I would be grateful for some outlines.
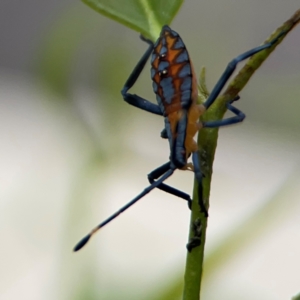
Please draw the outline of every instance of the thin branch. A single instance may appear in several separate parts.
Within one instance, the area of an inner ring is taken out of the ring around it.
[[[202,213],[197,201],[194,199],[198,199],[197,190],[197,184],[195,181],[194,188],[194,198],[191,215],[189,239],[189,245],[194,247],[187,255],[185,275],[185,283],[183,297],[184,300],[200,300],[200,293],[202,273],[207,220]],[[218,98],[203,117],[203,121],[222,119],[226,111],[225,103],[236,97],[244,87],[254,73],[267,58],[276,47],[285,37],[300,21],[300,9],[294,15],[270,35],[266,42],[270,41],[281,32],[284,32],[281,38],[272,47],[262,51],[252,56],[241,70],[229,84],[223,95]],[[209,207],[209,199],[212,171],[212,167],[217,143],[218,133],[218,129],[207,128],[200,131],[198,137],[198,143],[201,162],[201,169],[205,177],[203,180],[203,194],[207,207]],[[204,78],[203,76],[200,85],[205,86]]]

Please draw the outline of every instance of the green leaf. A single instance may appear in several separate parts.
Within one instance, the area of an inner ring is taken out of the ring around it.
[[[82,1],[98,12],[131,28],[154,40],[157,38],[163,25],[170,24],[184,0],[125,0],[84,0]]]

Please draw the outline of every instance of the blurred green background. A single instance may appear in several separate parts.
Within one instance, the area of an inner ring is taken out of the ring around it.
[[[137,33],[98,14],[81,2],[67,1],[0,1],[0,128],[1,136],[0,177],[1,181],[0,198],[1,213],[0,224],[1,247],[0,254],[0,299],[60,299],[152,299],[180,299],[183,277],[189,221],[189,212],[185,203],[160,191],[154,191],[103,230],[80,253],[71,253],[74,244],[94,226],[136,195],[148,184],[146,174],[169,159],[168,144],[159,137],[164,120],[125,104],[119,91],[146,47],[139,39]],[[247,116],[245,123],[221,129],[214,167],[202,299],[289,299],[300,290],[300,224],[299,219],[300,131],[300,28],[296,27],[258,71],[242,93],[238,106]],[[186,0],[171,26],[178,31],[186,44],[198,73],[204,64],[207,69],[207,85],[211,89],[228,62],[237,55],[258,45],[299,8],[299,0],[236,0]],[[193,173],[177,171],[168,182],[190,194],[192,188]],[[150,100],[154,100],[148,66],[133,91]]]

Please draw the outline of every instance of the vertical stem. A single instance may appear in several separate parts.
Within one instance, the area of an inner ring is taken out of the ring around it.
[[[207,224],[207,220],[203,214],[197,200],[198,199],[197,190],[197,181],[194,186],[193,200],[190,225],[189,240],[187,247],[188,248],[184,281],[184,285],[183,300],[200,300],[201,283],[203,268],[204,250]],[[219,97],[206,113],[203,117],[203,121],[212,120],[217,120],[222,119],[226,110],[225,106],[226,102],[238,95],[254,73],[280,42],[285,38],[286,34],[298,24],[300,20],[300,9],[293,16],[274,32],[270,36],[267,41],[271,40],[277,35],[284,31],[285,33],[279,41],[272,47],[262,51],[252,56],[241,70],[229,84],[223,95]],[[200,131],[198,137],[198,142],[201,165],[201,170],[204,176],[203,183],[203,198],[208,208],[213,161],[217,144],[218,133],[218,129],[213,129],[205,128]],[[206,96],[205,93],[206,89],[203,77],[199,91],[202,95],[201,99]]]
[[[204,252],[207,223],[208,219],[203,214],[197,200],[198,199],[197,190],[197,181],[194,185],[193,201],[190,225],[189,240],[187,248],[195,247],[187,253],[185,274],[184,281],[184,287],[183,300],[199,300],[200,298],[201,278],[202,280],[203,266]],[[218,129],[207,129],[198,134],[198,144],[205,145],[200,151],[201,166],[202,172],[205,177],[203,180],[203,198],[207,207],[209,207],[209,194],[212,171],[212,167],[216,146],[218,133]],[[210,112],[206,118],[208,118],[211,114]],[[206,134],[208,130],[210,134]]]

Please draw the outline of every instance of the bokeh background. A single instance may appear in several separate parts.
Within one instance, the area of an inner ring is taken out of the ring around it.
[[[168,144],[159,137],[163,124],[162,119],[130,106],[123,101],[119,92],[127,77],[145,49],[137,33],[98,14],[82,3],[68,0],[60,1],[12,1],[2,0],[0,4],[0,152],[0,204],[1,208],[0,229],[0,299],[52,300],[81,299],[180,299],[184,268],[189,221],[189,212],[185,203],[160,191],[154,191],[104,229],[80,253],[72,253],[73,245],[94,226],[140,192],[147,184],[146,174],[168,160]],[[248,115],[243,124],[221,129],[214,166],[202,299],[289,299],[300,290],[300,200],[300,138],[300,50],[300,27],[296,27],[253,77],[242,93],[237,106]],[[299,8],[299,0],[201,0],[186,0],[171,26],[180,33],[188,48],[196,70],[206,65],[208,88],[212,88],[229,60],[248,49],[258,45]],[[192,191],[193,173],[177,171],[167,182],[187,192]],[[133,91],[154,101],[148,66]]]

